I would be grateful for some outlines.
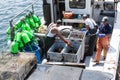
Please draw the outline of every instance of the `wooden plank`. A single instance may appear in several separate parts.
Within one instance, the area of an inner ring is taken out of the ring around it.
[[[76,63],[64,62],[47,62],[44,64],[55,65],[67,66],[78,67],[85,68],[85,63]]]

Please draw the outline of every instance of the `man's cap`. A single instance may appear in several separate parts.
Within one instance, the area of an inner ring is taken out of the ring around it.
[[[89,16],[85,14],[84,13],[83,18],[87,18]]]
[[[102,22],[108,21],[110,19],[106,16],[102,18]]]
[[[62,22],[59,18],[56,22],[58,24]]]

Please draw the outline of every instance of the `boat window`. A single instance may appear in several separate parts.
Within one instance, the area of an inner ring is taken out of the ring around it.
[[[86,0],[69,0],[69,4],[70,8],[71,8],[84,9],[85,7]]]
[[[104,6],[104,10],[109,11],[113,11],[114,9],[114,3],[105,2],[103,6]]]

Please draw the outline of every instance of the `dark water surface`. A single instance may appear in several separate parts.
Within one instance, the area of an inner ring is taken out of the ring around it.
[[[6,38],[7,37],[6,34],[6,30],[9,26],[9,21],[17,14],[22,11],[23,11],[23,9],[35,1],[37,0],[0,0],[0,50],[6,47],[7,43]],[[35,7],[35,11],[36,15],[38,15],[40,18],[42,15],[42,0],[38,0],[40,1],[38,2],[37,3],[34,7]],[[20,17],[23,17],[27,12],[32,10],[31,7],[30,8],[26,10],[26,13],[24,10],[24,14],[22,14],[18,17],[15,19],[20,19]],[[14,21],[15,22],[18,20]]]

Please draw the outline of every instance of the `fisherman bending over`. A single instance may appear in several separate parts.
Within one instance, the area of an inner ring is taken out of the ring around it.
[[[55,36],[57,36],[62,40],[69,46],[70,46],[70,42],[62,37],[62,36],[59,29],[61,22],[61,20],[57,20],[57,22],[55,23],[51,23],[48,27],[48,33],[46,35],[45,42],[45,46],[44,57],[47,58],[47,52],[50,47],[51,47],[55,40]]]

